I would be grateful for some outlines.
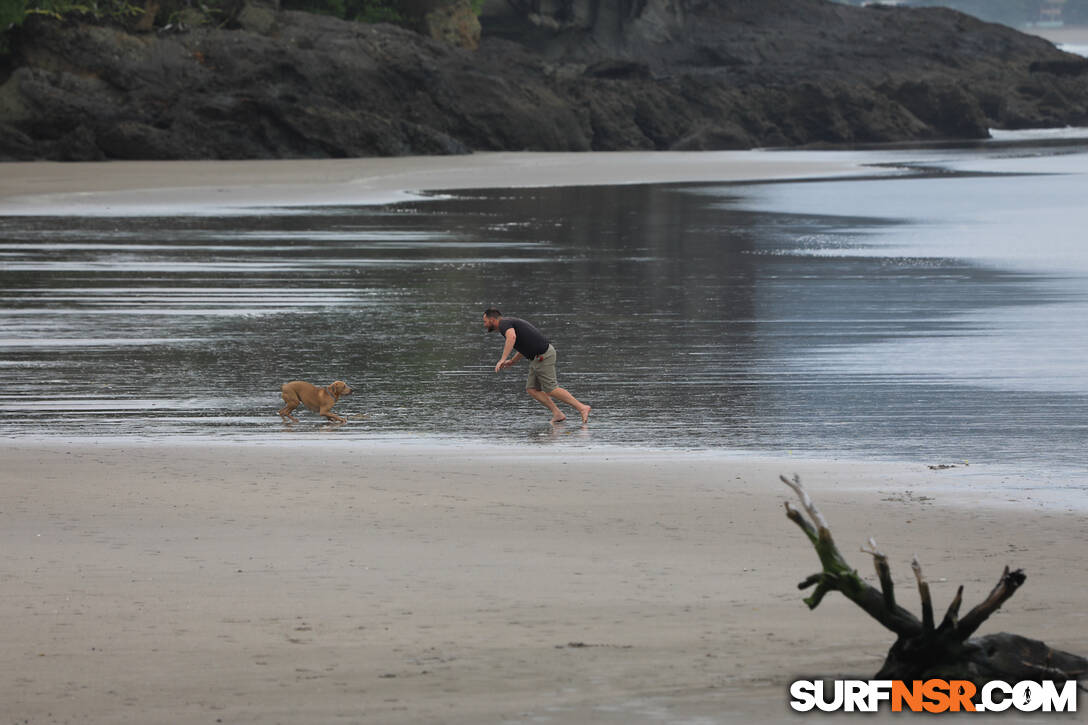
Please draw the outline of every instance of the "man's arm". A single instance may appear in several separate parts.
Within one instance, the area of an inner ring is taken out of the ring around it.
[[[517,353],[513,358],[507,359],[513,349],[516,339],[516,331],[511,327],[505,332],[505,342],[502,354],[499,361],[495,367],[495,372],[510,366],[522,358],[521,352]]]

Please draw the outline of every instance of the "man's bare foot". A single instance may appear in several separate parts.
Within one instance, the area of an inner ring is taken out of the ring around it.
[[[587,424],[589,416],[592,407],[586,404],[580,412],[583,424]]]
[[[554,424],[554,423],[558,423],[562,422],[566,420],[566,416],[562,414],[558,414],[552,417],[550,422]]]

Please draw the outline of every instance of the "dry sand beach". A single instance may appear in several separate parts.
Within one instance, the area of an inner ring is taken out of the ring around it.
[[[1088,540],[1082,512],[1038,505],[1025,492],[987,491],[987,476],[967,467],[937,471],[920,464],[861,464],[730,458],[705,454],[396,447],[321,444],[98,443],[6,441],[0,500],[7,642],[1,699],[9,722],[200,723],[772,722],[788,718],[786,684],[798,676],[869,676],[878,668],[892,636],[836,594],[809,613],[794,584],[816,569],[816,557],[799,530],[782,513],[791,492],[775,480],[780,472],[800,474],[824,510],[844,551],[853,553],[872,534],[892,561],[901,600],[916,610],[909,560],[915,552],[925,565],[942,609],[962,582],[971,607],[985,596],[1006,564],[1026,569],[1029,581],[984,628],[1028,634],[1073,651],[1088,651],[1083,552]],[[851,554],[860,569],[870,570],[865,554]]]
[[[784,515],[782,502],[793,497],[777,476],[799,474],[822,507],[844,552],[867,575],[872,565],[857,549],[872,535],[891,560],[901,603],[918,611],[909,558],[918,554],[942,612],[961,582],[968,608],[986,596],[1006,565],[1025,569],[1028,582],[981,630],[1018,632],[1072,652],[1088,653],[1084,508],[976,465],[934,470],[924,462],[868,463],[629,449],[339,442],[331,435],[304,439],[219,442],[202,439],[8,439],[0,441],[0,574],[6,655],[0,664],[0,710],[6,723],[547,723],[720,723],[788,721],[787,684],[798,677],[870,677],[879,667],[893,636],[836,593],[810,613],[795,585],[819,566],[807,539]],[[416,190],[484,186],[783,178],[865,173],[845,155],[744,154],[480,155],[469,158],[240,163],[10,164],[0,179],[0,214],[161,208],[359,202]]]

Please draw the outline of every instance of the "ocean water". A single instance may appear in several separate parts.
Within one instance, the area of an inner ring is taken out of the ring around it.
[[[883,173],[844,179],[780,183],[659,184],[454,192],[383,206],[258,209],[235,214],[113,217],[21,216],[0,219],[0,436],[321,440],[638,447],[1006,465],[1085,476],[1088,408],[1088,146],[1063,134],[1020,134],[966,147],[863,152]],[[595,409],[590,425],[549,425],[547,411],[524,394],[525,365],[495,374],[501,341],[483,330],[480,312],[491,305],[538,324],[558,349],[560,383]],[[288,426],[277,417],[280,384],[296,378],[323,384],[342,378],[358,391],[336,407],[350,422],[332,427],[310,412]]]
[[[1079,55],[1088,57],[1088,43],[1059,43],[1058,46],[1063,51]]]

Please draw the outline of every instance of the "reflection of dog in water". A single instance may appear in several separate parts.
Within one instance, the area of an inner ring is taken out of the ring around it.
[[[352,389],[344,382],[338,380],[323,388],[304,381],[294,381],[283,384],[281,390],[285,406],[277,412],[285,422],[289,419],[295,422],[299,421],[291,413],[300,403],[313,412],[323,416],[334,422],[345,423],[347,419],[330,412],[340,397],[352,394]]]

